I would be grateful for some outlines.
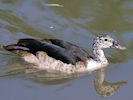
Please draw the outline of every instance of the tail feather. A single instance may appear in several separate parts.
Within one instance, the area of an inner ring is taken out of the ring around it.
[[[30,53],[29,51],[30,50],[24,47],[18,46],[17,44],[14,44],[10,45],[2,46],[2,48],[4,48],[6,50],[16,54],[20,56],[24,56]]]

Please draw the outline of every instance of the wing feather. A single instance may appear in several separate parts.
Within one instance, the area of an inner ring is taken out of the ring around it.
[[[55,58],[55,59],[63,61],[65,63],[71,64],[75,64],[78,61],[82,61],[80,60],[84,61],[84,60],[89,58],[92,56],[89,56],[89,55],[86,51],[81,48],[80,48],[77,46],[68,42],[62,41],[64,40],[52,39],[47,39],[39,40],[27,38],[25,39],[20,39],[17,44],[9,45],[5,46],[5,49],[12,52],[17,51],[15,50],[20,51],[18,50],[29,52],[35,55],[38,51],[42,51],[46,52],[48,56]]]

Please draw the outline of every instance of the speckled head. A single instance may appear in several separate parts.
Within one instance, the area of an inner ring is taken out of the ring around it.
[[[122,50],[125,50],[127,48],[123,46],[122,46],[115,40],[108,35],[106,34],[99,34],[94,40],[93,47],[96,48],[102,49],[105,48],[114,48]]]

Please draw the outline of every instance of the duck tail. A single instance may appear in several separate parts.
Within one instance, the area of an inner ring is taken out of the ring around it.
[[[24,56],[28,53],[29,53],[29,50],[27,48],[16,45],[18,44],[13,44],[11,45],[0,45],[0,47],[8,51],[16,54],[23,57]]]

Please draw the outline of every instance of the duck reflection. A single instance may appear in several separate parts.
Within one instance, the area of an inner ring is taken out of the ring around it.
[[[5,58],[7,62],[8,61],[7,65],[2,69],[1,67],[0,75],[1,73],[0,78],[8,77],[11,78],[17,78],[15,77],[19,76],[19,79],[22,74],[22,78],[27,78],[35,82],[47,85],[51,85],[62,84],[70,82],[70,81],[78,78],[85,75],[86,77],[86,74],[85,73],[79,74],[70,74],[72,75],[57,73],[52,73],[31,68],[31,67],[29,68],[30,65],[25,63],[19,62],[22,60],[17,58],[16,57],[16,56],[12,58],[12,61],[10,57],[8,57],[8,59]],[[116,92],[123,86],[127,84],[127,82],[125,81],[120,81],[112,83],[113,82],[108,82],[105,80],[105,76],[106,68],[102,68],[94,72],[94,86],[97,93],[98,94],[104,97],[111,96]],[[17,63],[18,61],[19,63]],[[5,57],[5,54],[4,55]],[[1,56],[2,58],[2,55]]]
[[[95,89],[98,94],[104,97],[111,96],[116,92],[123,86],[127,84],[127,82],[125,81],[120,81],[112,83],[113,82],[107,82],[105,79],[105,68],[103,69],[98,70],[95,72],[94,85]]]
[[[53,73],[46,72],[42,71],[38,71],[35,69],[26,69],[26,70],[19,68],[21,69],[19,69],[15,67],[15,69],[7,70],[6,69],[6,73],[0,77],[10,76],[8,77],[13,76],[14,78],[14,74],[16,76],[18,76],[18,73],[20,77],[20,72],[24,78],[24,76],[27,78],[33,81],[34,82],[35,82],[47,85],[52,85],[68,83],[73,80],[78,78],[79,77],[86,75],[84,74],[77,74],[69,75]],[[116,92],[123,86],[127,84],[127,82],[125,81],[111,82],[107,82],[105,79],[105,67],[104,69],[100,69],[95,72],[94,82],[94,86],[97,93],[98,94],[104,97],[112,96],[115,92]],[[14,64],[12,67],[13,68]]]

